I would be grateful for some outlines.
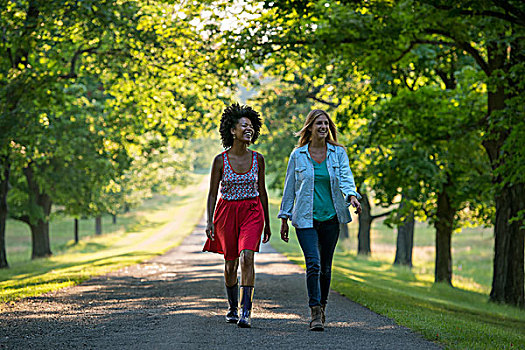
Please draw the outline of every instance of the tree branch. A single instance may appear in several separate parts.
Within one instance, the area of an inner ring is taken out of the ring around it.
[[[497,6],[499,6],[503,9],[509,13],[514,13],[515,17],[523,19],[525,18],[525,12],[519,9],[512,5],[507,1],[501,0],[495,0],[491,1]]]
[[[64,79],[70,79],[77,78],[76,69],[76,63],[78,59],[79,56],[84,53],[91,53],[96,52],[97,47],[86,49],[81,50],[80,47],[74,54],[71,60],[70,65],[70,70],[68,74],[59,76],[59,78]]]
[[[30,219],[28,215],[17,216],[13,215],[9,215],[9,217],[16,220],[21,221],[29,225],[31,224]]]
[[[479,11],[475,11],[457,8],[450,6],[436,4],[432,1],[425,2],[437,9],[446,11],[457,10],[458,14],[472,16],[491,17],[499,19],[515,24],[523,26],[525,25],[525,23],[523,14],[520,15],[520,11],[507,3],[503,4],[502,3],[498,4],[498,1],[494,1],[494,3],[504,9],[507,13],[500,12],[488,10]],[[511,16],[509,12],[516,12],[518,16]]]
[[[469,53],[474,59],[487,76],[490,76],[492,72],[487,62],[483,58],[478,50],[472,46],[467,42],[459,40],[449,33],[445,31],[440,29],[431,28],[424,31],[428,34],[435,34],[444,36],[451,39],[455,42],[457,47]]]
[[[371,218],[373,220],[383,217],[390,215],[393,211],[394,210],[392,210],[376,215],[372,215]]]
[[[401,79],[404,84],[410,91],[414,91],[414,90],[413,86],[410,86],[407,81],[407,76],[406,78],[404,74],[401,74]]]
[[[452,77],[449,77],[446,72],[437,68],[433,69],[436,73],[441,79],[445,85],[447,89],[451,90],[455,89],[456,85],[454,79],[453,74],[452,72]]]
[[[100,52],[96,50],[101,46],[99,45],[96,47],[94,47],[86,49],[80,50],[80,49],[76,51],[71,60],[70,65],[70,71],[69,73],[64,75],[58,76],[58,78],[65,79],[76,78],[77,76],[75,69],[76,67],[76,60],[77,62],[79,56],[85,53],[96,54],[98,54],[102,56],[119,52],[123,51],[121,50],[113,49],[111,50]]]
[[[400,56],[388,63],[392,64],[399,61],[400,60],[407,54],[418,44],[428,44],[438,46],[436,45],[451,46],[455,46],[457,45],[453,42],[442,41],[434,40],[426,40],[418,39],[411,41],[408,48],[403,51]]]
[[[400,56],[399,56],[395,59],[390,61],[389,63],[392,64],[397,62],[400,60],[413,49],[416,44],[416,42],[412,41],[407,49],[406,49],[402,52]]]
[[[309,98],[313,100],[327,105],[331,107],[336,108],[341,105],[339,104],[341,103],[337,104],[332,102],[326,101],[320,98],[316,97],[315,93],[308,93],[305,98]]]

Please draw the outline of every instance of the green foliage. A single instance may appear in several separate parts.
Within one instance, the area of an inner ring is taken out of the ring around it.
[[[183,180],[183,149],[176,140],[189,138],[215,126],[223,101],[228,100],[230,81],[222,81],[221,74],[225,75],[213,51],[213,40],[202,35],[194,22],[203,5],[197,3],[183,7],[160,1],[138,1],[102,3],[91,1],[76,2],[64,1],[8,1],[2,6],[0,26],[3,30],[3,40],[0,46],[0,98],[1,118],[0,155],[9,155],[13,165],[13,192],[10,196],[11,214],[15,218],[27,215],[43,218],[38,210],[28,210],[28,188],[22,182],[22,169],[31,165],[42,193],[49,194],[53,203],[60,205],[74,216],[104,212],[116,212],[127,203],[118,201],[118,188],[125,186],[131,194],[140,182],[142,198],[149,197],[143,191],[162,191],[163,187]]]
[[[446,186],[452,201],[451,206],[457,210],[455,225],[460,226],[462,222],[461,218],[469,218],[465,223],[490,223],[493,214],[491,201],[492,195],[489,162],[481,146],[481,134],[471,126],[477,124],[471,120],[482,113],[480,96],[464,96],[461,89],[443,91],[435,86],[424,86],[414,91],[401,90],[393,97],[383,100],[371,108],[371,120],[367,128],[362,129],[361,138],[356,141],[367,156],[368,181],[380,202],[387,204],[394,202],[397,195],[403,194],[408,197],[422,220],[434,220],[436,196]]]

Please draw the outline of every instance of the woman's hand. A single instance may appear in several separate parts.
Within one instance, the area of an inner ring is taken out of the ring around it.
[[[213,222],[209,222],[208,221],[207,226],[205,231],[207,236],[210,240],[214,241],[215,234],[215,230]]]
[[[360,214],[362,210],[361,207],[360,203],[356,197],[357,196],[350,196],[350,202],[353,207],[356,208],[355,214]]]
[[[263,243],[267,243],[270,239],[272,232],[271,234],[271,230],[270,225],[265,225],[264,231],[263,242]]]
[[[284,242],[288,242],[289,240],[288,236],[289,230],[287,219],[282,219],[281,226],[280,230],[281,238]]]

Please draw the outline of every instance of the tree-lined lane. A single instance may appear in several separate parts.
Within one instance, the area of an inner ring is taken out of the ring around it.
[[[236,347],[248,345],[252,348],[293,348],[311,346],[334,349],[433,349],[439,347],[391,321],[368,310],[335,293],[331,293],[328,314],[328,326],[324,333],[307,331],[308,311],[303,270],[267,245],[256,257],[257,276],[252,329],[241,329],[224,321],[226,302],[222,275],[223,261],[219,255],[201,252],[204,236],[202,222],[182,245],[166,254],[150,261],[93,279],[81,285],[37,298],[31,298],[4,309],[0,316],[0,346],[7,348],[48,348],[71,347],[106,348],[174,348],[187,349]]]

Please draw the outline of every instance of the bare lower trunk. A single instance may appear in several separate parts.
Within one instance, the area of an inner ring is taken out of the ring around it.
[[[358,254],[367,255],[371,255],[371,245],[370,234],[371,226],[373,219],[371,212],[371,208],[369,200],[367,194],[362,194],[361,205],[362,211],[358,218],[359,223],[358,234]]]
[[[74,240],[75,244],[78,244],[79,240],[79,223],[78,218],[75,218],[74,221]]]
[[[31,163],[30,163],[23,171],[27,181],[29,194],[29,200],[30,212],[39,212],[38,217],[29,216],[24,221],[28,223],[30,227],[32,236],[32,259],[44,257],[52,255],[50,247],[49,232],[49,218],[52,206],[52,202],[50,198],[47,194],[40,191],[40,187],[36,181]]]
[[[45,257],[52,255],[50,248],[49,231],[49,222],[42,220],[38,220],[36,224],[29,224],[31,231],[32,240],[33,244],[32,253],[32,259],[40,258]]]
[[[3,171],[0,175],[0,268],[8,268],[9,266],[7,261],[6,250],[5,236],[6,232],[7,208],[8,180],[9,181],[10,170],[11,164],[10,166],[9,158],[6,156],[1,158],[0,169]]]
[[[494,264],[494,270],[492,288],[490,295],[490,301],[499,302],[515,305],[521,307],[525,306],[524,301],[524,258],[525,230],[519,221],[509,222],[521,210],[525,210],[523,202],[525,195],[525,190],[524,185],[515,185],[503,188],[496,197],[495,247]]]
[[[101,216],[97,216],[95,219],[95,235],[101,235],[102,233],[102,220]]]
[[[413,238],[414,234],[414,227],[415,223],[413,210],[410,213],[406,214],[397,227],[397,234],[396,251],[394,265],[400,265],[412,267]],[[400,204],[400,210],[406,205],[403,199]]]
[[[443,282],[452,285],[452,266],[451,243],[455,211],[452,207],[450,197],[447,191],[447,183],[438,195],[435,227],[436,231],[436,250],[435,273],[435,282]]]
[[[113,225],[117,224],[117,216],[116,214],[112,214],[112,224],[115,224]]]

